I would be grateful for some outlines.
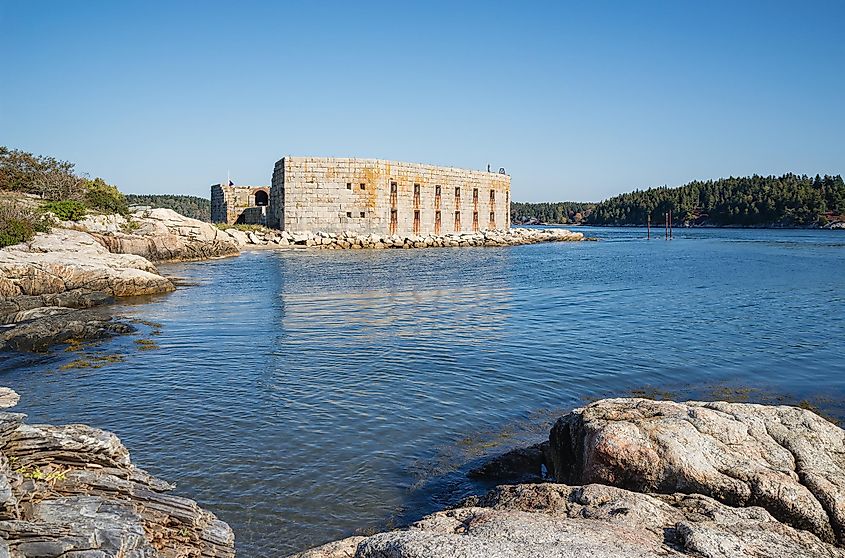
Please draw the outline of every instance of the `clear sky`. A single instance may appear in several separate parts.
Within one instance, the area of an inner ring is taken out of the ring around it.
[[[511,175],[514,201],[596,200],[631,189],[732,175],[845,172],[845,0],[559,2],[297,2],[245,1],[205,2],[0,0],[0,44],[4,79],[0,88],[0,144],[74,161],[79,170],[115,183],[125,192],[209,195],[209,185],[225,179],[228,170],[237,183],[268,184],[275,161],[285,155],[350,156],[413,161],[472,168],[505,167]]]

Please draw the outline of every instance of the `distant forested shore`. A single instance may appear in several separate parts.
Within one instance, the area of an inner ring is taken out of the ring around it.
[[[181,195],[137,194],[125,194],[126,202],[131,206],[148,206],[152,208],[162,208],[171,209],[187,217],[209,222],[211,221],[211,206],[210,199],[195,196]]]
[[[660,187],[638,190],[612,197],[600,202],[573,202],[511,203],[511,219],[513,224],[572,224],[606,226],[645,226],[650,215],[652,225],[661,226],[666,212],[672,211],[674,226],[709,227],[819,228],[845,222],[845,184],[841,175],[790,175],[735,177],[705,181],[694,181],[679,187]],[[125,199],[129,204],[169,208],[189,217],[210,221],[210,200],[202,197],[177,195],[146,195],[128,194]]]
[[[652,224],[661,225],[665,214],[671,210],[675,226],[817,228],[845,222],[845,183],[840,175],[811,176],[791,174],[779,176],[751,176],[692,182],[676,188],[661,187],[633,191],[596,203],[561,202],[557,203],[513,203],[511,207],[512,220],[515,224],[538,223],[553,223],[610,226],[645,226],[650,216]]]

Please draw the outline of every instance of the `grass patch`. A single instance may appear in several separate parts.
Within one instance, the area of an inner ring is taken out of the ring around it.
[[[72,338],[66,341],[68,346],[65,348],[65,352],[78,352],[84,349],[84,341],[80,339]]]
[[[162,323],[144,319],[140,318],[133,318],[129,320],[130,323],[143,325],[152,328],[159,330],[164,327]]]
[[[109,364],[123,362],[125,361],[125,356],[118,354],[103,354],[99,355],[93,355],[76,359],[58,368],[62,371],[66,371],[76,369],[99,369]]]
[[[160,347],[154,340],[150,339],[136,339],[135,343],[138,349],[142,351],[156,350],[160,348]]]
[[[125,223],[120,226],[120,231],[126,234],[130,234],[136,231],[141,227],[140,223],[129,218]]]
[[[246,232],[266,232],[270,230],[268,228],[261,225],[245,224],[233,224],[231,225],[223,223],[215,223],[215,226],[221,230],[231,229],[235,229],[239,231]]]

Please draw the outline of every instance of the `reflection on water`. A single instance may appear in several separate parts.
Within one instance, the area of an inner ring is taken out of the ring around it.
[[[12,356],[1,363],[2,381],[22,393],[21,409],[37,422],[85,422],[117,432],[131,449],[136,462],[219,514],[235,528],[240,552],[247,556],[277,556],[362,529],[382,528],[392,520],[404,522],[480,488],[464,479],[465,464],[497,448],[542,438],[555,416],[589,398],[627,394],[638,389],[684,397],[713,397],[717,386],[758,388],[799,399],[826,395],[826,409],[840,418],[845,385],[843,354],[845,334],[845,235],[827,231],[676,230],[676,241],[643,241],[644,230],[599,229],[603,242],[480,249],[247,253],[236,259],[164,267],[165,272],[198,284],[168,295],[124,305],[123,312],[162,327],[140,325],[139,335],[107,342],[98,348],[126,358],[102,369],[58,370],[79,355],[61,352],[38,358]],[[134,340],[151,337],[160,348],[139,353]]]

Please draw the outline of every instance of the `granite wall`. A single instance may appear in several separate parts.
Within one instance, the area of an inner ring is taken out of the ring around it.
[[[311,231],[425,235],[509,228],[510,175],[429,165],[369,159],[298,157],[285,157],[276,163],[273,176],[268,217],[268,226],[290,231]]]

